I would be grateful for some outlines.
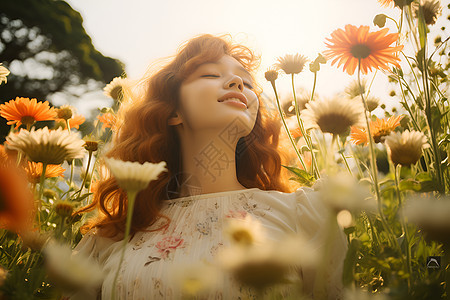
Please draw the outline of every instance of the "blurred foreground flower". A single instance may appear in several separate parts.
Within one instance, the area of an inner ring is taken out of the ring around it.
[[[25,176],[22,171],[17,168],[14,164],[6,164],[4,165],[0,165],[0,228],[4,228],[15,231],[19,231],[30,228],[33,220],[34,210],[34,199],[32,194],[28,187],[28,183]]]
[[[352,176],[351,176],[346,172],[342,172],[331,177],[324,179],[319,190],[319,196],[329,208],[330,207],[336,214],[343,210],[347,210],[353,213],[357,214],[362,211],[366,211],[370,212],[376,210],[376,204],[368,187],[362,185]]]
[[[25,252],[28,247],[29,249],[36,251],[41,251],[44,246],[49,239],[51,238],[51,234],[49,232],[43,233],[37,231],[29,230],[28,231],[24,231],[19,234],[22,241],[22,248]]]
[[[115,77],[111,82],[104,87],[104,94],[109,97],[117,101],[121,100],[123,97],[123,87],[127,84],[128,80],[124,78],[120,77]]]
[[[247,215],[244,219],[231,218],[227,218],[227,225],[224,230],[225,236],[234,243],[243,246],[251,246],[257,244],[261,244],[264,240],[264,233],[261,226],[260,222],[252,218],[251,215]]]
[[[80,158],[84,156],[83,140],[79,138],[77,134],[60,129],[50,131],[47,126],[42,129],[35,130],[34,127],[31,131],[23,130],[22,128],[18,134],[10,133],[6,138],[8,148],[24,152],[32,162],[41,162],[47,164],[60,165],[66,160],[72,160],[76,158]]]
[[[203,263],[191,264],[177,264],[173,266],[171,270],[173,275],[172,277],[174,281],[174,286],[180,289],[183,296],[186,297],[199,297],[202,299],[207,296],[208,292],[216,290],[221,274],[218,269],[218,268],[202,262]]]
[[[0,115],[9,121],[7,123],[8,125],[15,124],[17,129],[21,124],[25,124],[27,127],[31,127],[36,121],[40,121],[53,120],[57,116],[55,109],[50,107],[48,101],[43,102],[39,102],[34,98],[30,100],[29,98],[16,97],[16,99],[5,103],[6,104],[0,104]]]
[[[402,119],[403,115],[398,116],[392,116],[387,119],[376,119],[375,121],[371,121],[369,124],[373,138],[375,143],[379,143],[384,141],[384,137],[385,137],[395,130],[395,128],[399,126]],[[355,144],[363,144],[364,146],[368,144],[368,136],[367,132],[365,128],[360,128],[353,126],[351,129],[351,136],[350,140]]]
[[[330,49],[323,52],[328,59],[332,59],[332,66],[338,61],[338,67],[343,66],[343,70],[347,72],[349,75],[353,75],[361,60],[361,70],[363,74],[367,74],[372,68],[389,70],[388,64],[390,63],[400,68],[398,62],[400,59],[396,56],[396,52],[402,50],[404,46],[388,47],[398,39],[398,33],[387,34],[388,30],[387,28],[374,32],[369,32],[369,26],[362,26],[358,27],[349,24],[345,26],[345,30],[337,29],[331,34],[331,38],[327,38],[326,46]]]
[[[419,18],[419,4],[422,8],[422,9],[424,20],[427,25],[431,25],[435,24],[442,11],[441,1],[439,0],[419,0],[418,4],[415,1],[412,5],[413,11],[416,18]]]
[[[350,126],[362,126],[364,121],[363,116],[363,109],[362,104],[343,98],[336,97],[331,99],[309,102],[306,105],[307,108],[301,112],[301,118],[303,119],[306,129],[314,128],[318,128],[323,132],[327,132],[339,135],[346,133]]]
[[[6,68],[2,66],[1,67],[1,62],[0,65],[0,86],[3,82],[7,83],[7,77],[10,73],[10,71]]]
[[[344,298],[342,299],[349,300],[386,300],[391,299],[386,296],[386,295],[379,292],[375,293],[377,294],[371,292],[365,291],[359,288],[351,290],[349,289],[345,289],[344,294]]]
[[[279,57],[276,66],[281,69],[287,74],[296,74],[301,73],[308,59],[304,56],[299,54],[292,55],[288,54],[283,57]]]
[[[403,210],[403,212],[409,222],[415,223],[419,228],[423,229],[429,239],[439,241],[443,243],[448,247],[450,247],[450,197],[446,196],[439,199],[429,196],[413,196],[407,200]]]
[[[137,162],[123,161],[118,159],[110,158],[104,158],[106,164],[111,171],[117,181],[118,185],[122,188],[127,191],[132,191],[137,192],[147,187],[150,181],[157,179],[160,173],[167,170],[165,167],[167,162],[163,161],[158,163],[154,163],[146,162],[143,165]]]
[[[422,132],[405,130],[403,133],[393,132],[385,138],[385,143],[387,147],[388,154],[395,166],[396,165],[408,166],[414,164],[419,160],[422,155],[422,150],[429,147],[426,137]]]
[[[103,280],[104,275],[102,269],[95,261],[76,252],[72,255],[72,249],[66,245],[60,244],[54,241],[50,241],[46,245],[43,250],[45,260],[45,264],[48,271],[49,278],[59,287],[65,291],[72,291],[88,289],[94,287],[98,287]]]
[[[40,179],[42,174],[43,168],[43,164],[41,163],[37,163],[28,161],[28,164],[26,168],[25,168],[29,182],[36,184],[40,182]],[[63,178],[65,169],[60,166],[62,165],[47,165],[45,173],[45,177],[48,178],[58,177],[59,176]]]
[[[289,236],[279,241],[272,241],[250,247],[243,247],[237,244],[233,246],[223,249],[218,255],[218,259],[221,266],[232,274],[241,283],[245,285],[250,286],[258,290],[262,290],[272,285],[285,282],[291,278],[295,266],[312,267],[316,266],[318,259],[317,250],[310,244],[300,235],[295,236]]]

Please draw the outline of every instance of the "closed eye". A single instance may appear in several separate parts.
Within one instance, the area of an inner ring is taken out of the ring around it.
[[[220,75],[210,74],[203,74],[205,75],[201,75],[201,77],[207,77],[218,78],[219,76]]]
[[[251,84],[244,82],[244,86],[245,86],[250,89],[253,89],[253,86]]]

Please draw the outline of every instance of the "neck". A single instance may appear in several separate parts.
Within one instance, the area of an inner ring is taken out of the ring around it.
[[[192,135],[188,134],[181,137],[182,160],[183,180],[180,193],[180,197],[188,196],[194,194],[203,194],[244,189],[246,188],[238,182],[236,173],[235,150],[239,139],[238,136],[227,133],[222,134],[211,131],[202,131]]]

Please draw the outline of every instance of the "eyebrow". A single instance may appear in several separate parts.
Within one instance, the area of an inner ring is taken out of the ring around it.
[[[250,72],[242,66],[241,65],[236,68],[241,71],[242,71],[248,75],[252,80],[253,78]],[[206,64],[210,63],[211,64],[219,65],[219,63],[217,62],[206,62],[208,63],[204,63]]]

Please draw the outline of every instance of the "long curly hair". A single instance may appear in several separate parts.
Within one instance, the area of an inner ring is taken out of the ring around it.
[[[178,108],[180,86],[184,79],[203,63],[217,61],[224,55],[229,55],[234,58],[253,74],[261,59],[245,46],[231,43],[228,36],[217,37],[210,35],[201,35],[190,40],[182,46],[172,60],[156,72],[148,72],[140,82],[140,94],[125,91],[124,101],[119,111],[119,119],[111,149],[105,156],[128,161],[143,163],[148,162],[156,163],[166,161],[168,171],[160,174],[158,179],[150,182],[147,188],[137,194],[132,220],[131,235],[139,231],[144,231],[161,218],[166,220],[165,224],[153,230],[159,230],[168,225],[170,219],[160,213],[161,206],[169,197],[167,191],[175,191],[179,189],[174,178],[182,174],[180,140],[175,127],[168,125],[168,120]],[[292,192],[298,187],[295,182],[289,182],[289,174],[281,165],[288,165],[292,160],[292,154],[287,146],[280,142],[280,134],[281,122],[278,113],[270,113],[260,98],[262,90],[258,85],[256,91],[260,105],[254,128],[249,135],[241,138],[238,142],[235,154],[235,158],[238,181],[247,188],[258,188],[262,190],[275,190],[283,192]],[[92,203],[78,210],[75,214],[82,213],[98,209],[97,216],[88,220],[82,228],[83,233],[96,227],[107,237],[119,236],[124,233],[127,210],[127,196],[112,176],[108,175],[97,183]]]

